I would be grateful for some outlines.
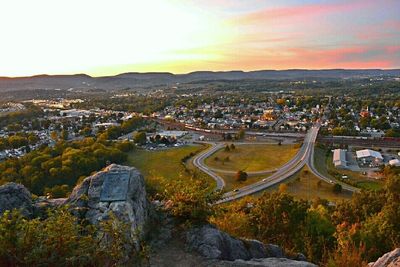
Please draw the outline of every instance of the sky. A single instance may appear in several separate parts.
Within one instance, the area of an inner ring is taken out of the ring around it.
[[[201,70],[225,71],[230,70],[290,69],[371,68],[400,68],[400,0],[217,0],[28,0],[0,0],[0,76],[26,76],[40,74],[62,74],[85,73],[94,76],[114,75],[125,72],[162,72],[185,73]]]

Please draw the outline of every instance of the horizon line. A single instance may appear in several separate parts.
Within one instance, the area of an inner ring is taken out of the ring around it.
[[[333,68],[311,69],[304,68],[282,69],[269,69],[243,70],[201,70],[182,73],[177,73],[165,71],[152,71],[146,72],[134,71],[122,72],[117,74],[111,75],[90,75],[86,73],[77,73],[51,74],[41,73],[32,75],[22,76],[0,76],[0,78],[10,79],[27,78],[33,78],[43,76],[73,76],[84,75],[93,78],[109,77],[113,77],[125,74],[162,74],[183,75],[187,75],[195,73],[203,72],[220,73],[239,72],[246,73],[266,71],[274,71],[278,72],[291,71],[332,71],[336,70],[349,71],[366,71],[370,70],[385,71],[393,71],[400,70],[400,66],[399,68]]]

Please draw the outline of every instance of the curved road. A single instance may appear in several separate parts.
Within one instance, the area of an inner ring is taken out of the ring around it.
[[[212,171],[204,164],[204,160],[220,149],[225,146],[222,144],[213,144],[213,145],[210,149],[203,151],[196,156],[193,160],[193,164],[198,168],[213,178],[216,182],[216,188],[217,190],[221,190],[225,187],[225,182],[223,178],[222,178]]]
[[[291,160],[281,167],[274,173],[270,176],[262,180],[247,186],[242,187],[236,192],[232,191],[224,194],[224,198],[217,203],[229,202],[254,193],[264,190],[277,184],[287,179],[303,168],[305,165],[309,166],[312,173],[320,179],[329,183],[340,183],[344,189],[354,192],[358,192],[359,189],[324,176],[318,172],[314,165],[314,147],[320,126],[318,123],[310,129],[305,137],[303,144],[296,155]],[[194,165],[217,181],[217,189],[223,189],[225,183],[223,179],[206,166],[204,164],[204,160],[218,150],[223,147],[223,144],[215,144],[212,148],[199,154],[194,160]]]

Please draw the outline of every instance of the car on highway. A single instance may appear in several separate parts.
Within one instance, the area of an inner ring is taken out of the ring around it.
[[[264,182],[267,181],[267,178],[265,178],[261,180]]]
[[[239,192],[239,189],[234,189],[233,192]]]

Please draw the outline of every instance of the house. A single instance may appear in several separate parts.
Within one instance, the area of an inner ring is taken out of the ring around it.
[[[335,149],[333,152],[333,163],[336,168],[342,169],[347,168],[346,151],[347,150],[341,149]]]
[[[362,163],[367,164],[380,164],[383,162],[383,158],[380,152],[369,149],[363,149],[365,150],[360,150],[356,151],[356,155],[358,160],[362,161]]]

